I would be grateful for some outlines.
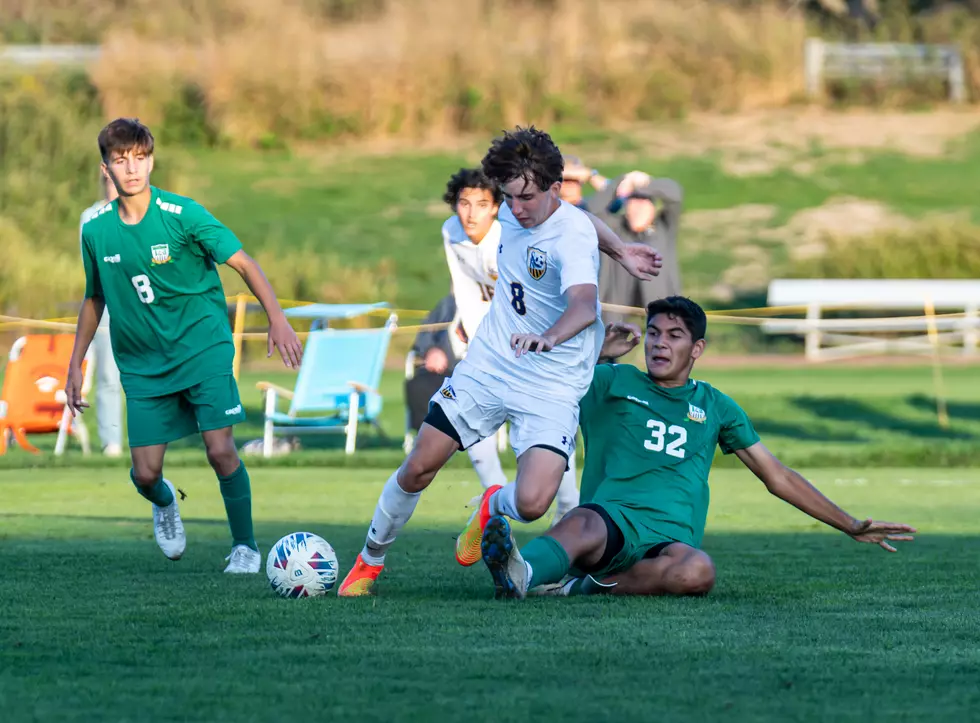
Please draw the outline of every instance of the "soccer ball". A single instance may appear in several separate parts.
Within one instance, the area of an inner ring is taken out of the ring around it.
[[[325,595],[335,586],[338,575],[338,561],[332,546],[322,538],[309,532],[295,532],[281,538],[271,549],[267,558],[266,573],[272,588],[280,595],[287,598],[313,597]]]

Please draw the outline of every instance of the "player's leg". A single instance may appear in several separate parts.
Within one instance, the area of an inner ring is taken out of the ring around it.
[[[413,449],[400,467],[390,475],[383,488],[375,509],[362,551],[358,554],[353,567],[338,588],[338,596],[363,596],[371,593],[374,583],[383,569],[387,552],[414,512],[422,492],[431,482],[437,473],[460,447],[458,436],[443,431],[445,415],[437,404],[433,404],[421,427]]]
[[[93,344],[96,360],[96,396],[97,428],[102,450],[106,456],[117,457],[122,455],[122,390],[119,370],[112,351],[107,320],[104,315],[103,322],[98,329]]]
[[[661,544],[649,551],[644,558],[623,572],[602,578],[602,586],[597,591],[620,595],[675,595],[682,596],[705,595],[713,588],[715,580],[715,570],[713,562],[706,553],[683,543],[675,542]]]
[[[389,478],[383,489],[371,522],[365,545],[338,591],[340,596],[357,596],[369,594],[383,567],[386,553],[414,511],[421,493],[431,482],[437,473],[459,449],[465,449],[496,431],[503,420],[500,390],[494,389],[492,380],[469,375],[465,360],[455,367],[453,374],[432,397],[428,413],[422,425],[415,445],[401,466]],[[492,487],[486,493],[492,493],[498,487]]]
[[[573,443],[573,448],[568,460],[568,468],[562,478],[556,497],[556,508],[552,526],[556,525],[562,518],[579,505],[580,497],[577,480],[576,461]]]
[[[573,509],[544,535],[534,539],[518,552],[514,544],[509,523],[504,516],[493,516],[487,525],[482,544],[483,558],[494,580],[497,597],[524,598],[529,589],[552,586],[562,580],[573,566],[599,569],[605,566],[623,547],[623,536],[609,521],[602,508],[595,505],[587,505]]]
[[[537,399],[520,393],[511,393],[508,400],[509,416],[512,423],[511,442],[519,463],[515,482],[502,488],[493,498],[490,505],[491,515],[504,515],[522,522],[537,520],[545,514],[554,501],[563,477],[570,468],[569,460],[575,449],[575,436],[578,423],[578,404]]]
[[[261,558],[254,536],[250,480],[248,470],[238,454],[233,434],[233,425],[245,421],[245,415],[235,378],[229,373],[211,377],[185,391],[183,395],[185,402],[192,410],[205,445],[208,460],[218,480],[232,539],[232,547],[224,573],[250,574],[260,572]]]
[[[497,438],[493,435],[476,443],[467,449],[467,453],[484,489],[488,489],[496,485],[501,486],[506,484],[508,480],[502,468],[499,454],[497,448]]]
[[[177,395],[141,399],[127,397],[127,427],[132,463],[130,476],[138,492],[153,504],[154,538],[168,559],[178,560],[186,548],[186,538],[173,485],[162,476],[165,452],[168,443],[193,433],[196,429],[196,421],[181,408],[180,399]]]

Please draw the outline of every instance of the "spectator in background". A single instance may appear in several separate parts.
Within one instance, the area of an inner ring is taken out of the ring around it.
[[[683,200],[683,188],[676,182],[667,178],[652,178],[646,173],[634,171],[608,183],[590,199],[590,210],[605,221],[625,242],[641,242],[657,248],[663,258],[663,266],[659,275],[649,282],[636,279],[608,258],[601,258],[599,282],[599,296],[602,303],[644,308],[653,300],[682,294],[682,287],[677,254],[677,235]],[[607,322],[625,321],[627,317],[622,313],[603,311],[603,320]]]
[[[564,166],[562,183],[560,191],[560,196],[562,200],[584,210],[588,210],[588,204],[583,193],[585,184],[589,183],[597,191],[604,189],[609,181],[600,174],[597,170],[586,167],[577,156],[563,156]]]
[[[96,393],[95,406],[98,434],[103,454],[109,457],[122,457],[122,391],[120,374],[113,355],[109,330],[109,313],[107,308],[103,315],[92,345],[96,377]],[[80,219],[80,245],[81,243],[81,227],[103,207],[118,197],[118,193],[112,181],[100,170],[100,182],[104,197],[82,212]]]

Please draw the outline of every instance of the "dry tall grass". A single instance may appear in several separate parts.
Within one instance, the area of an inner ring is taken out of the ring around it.
[[[408,0],[367,19],[337,24],[311,13],[302,1],[224,0],[213,3],[178,3],[185,11],[195,5],[200,15],[193,25],[176,23],[173,7],[148,4],[141,29],[128,23],[110,31],[104,39],[105,56],[93,74],[109,115],[136,114],[152,123],[163,121],[167,108],[188,85],[201,89],[209,122],[229,139],[252,143],[270,132],[285,137],[351,134],[360,137],[439,136],[469,130],[495,131],[517,123],[583,120],[606,123],[680,115],[691,109],[732,110],[786,102],[800,87],[800,61],[805,30],[804,20],[771,2],[748,8],[682,0],[554,0],[551,4],[476,0]],[[138,65],[140,73],[119,72]]]

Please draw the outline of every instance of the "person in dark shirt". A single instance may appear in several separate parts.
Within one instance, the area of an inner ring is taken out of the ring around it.
[[[604,221],[625,241],[645,243],[657,249],[663,258],[663,267],[659,276],[650,281],[641,281],[619,271],[614,264],[601,259],[599,283],[599,298],[602,303],[642,308],[656,299],[682,294],[682,287],[677,252],[677,235],[683,200],[683,188],[675,181],[668,178],[652,178],[646,173],[634,171],[611,181],[589,199],[590,210]],[[604,322],[626,321],[626,315],[612,311],[603,311]]]

